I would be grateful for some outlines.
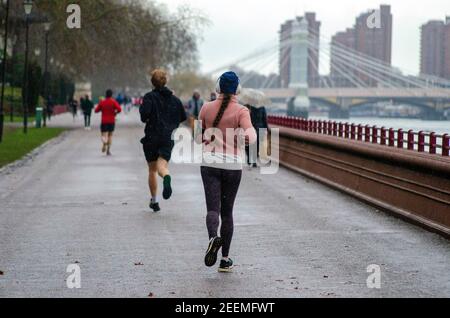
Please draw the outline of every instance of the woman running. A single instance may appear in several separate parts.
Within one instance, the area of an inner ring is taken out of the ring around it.
[[[150,208],[155,212],[160,212],[160,207],[158,201],[158,174],[163,180],[163,199],[168,200],[172,196],[171,177],[168,167],[174,145],[172,138],[173,131],[178,128],[181,123],[187,120],[186,112],[180,100],[172,94],[174,93],[166,87],[168,81],[167,77],[167,73],[162,70],[156,70],[151,73],[151,81],[155,89],[146,95],[140,108],[140,114],[142,122],[146,124],[145,131],[145,136],[141,141],[149,168],[149,186],[151,194]]]
[[[102,112],[101,128],[102,140],[103,144],[102,148],[102,152],[108,154],[106,155],[111,156],[111,152],[110,150],[112,143],[113,134],[115,130],[115,123],[117,114],[121,113],[122,110],[120,106],[117,101],[112,98],[114,92],[110,89],[106,91],[106,99],[102,100],[98,105],[95,110],[96,113]]]
[[[234,205],[242,177],[243,155],[238,143],[234,138],[226,141],[227,131],[231,129],[234,133],[238,129],[242,129],[241,137],[245,138],[246,143],[253,144],[257,139],[256,132],[252,125],[249,110],[238,103],[237,95],[240,91],[239,77],[233,72],[227,72],[220,77],[216,90],[219,95],[217,100],[204,105],[198,118],[202,121],[204,132],[204,162],[201,168],[201,173],[204,185],[207,208],[207,225],[210,241],[205,258],[206,266],[211,267],[216,264],[218,251],[222,248],[222,258],[220,263],[219,272],[232,272],[233,262],[229,257],[229,253],[234,229],[233,212]],[[217,136],[207,132],[212,129],[218,129]],[[219,237],[218,233],[220,218],[222,222]]]

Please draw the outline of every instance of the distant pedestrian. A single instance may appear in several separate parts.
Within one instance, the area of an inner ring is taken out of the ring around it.
[[[216,100],[217,100],[217,94],[214,92],[213,91],[210,95],[210,101],[212,102]]]
[[[154,87],[150,93],[146,94],[140,107],[140,114],[142,122],[146,124],[145,131],[145,136],[141,141],[149,169],[149,186],[151,195],[150,208],[155,212],[159,212],[160,208],[158,200],[158,174],[163,180],[163,199],[168,200],[172,195],[172,180],[168,166],[170,161],[174,144],[172,137],[173,131],[179,127],[179,125],[187,119],[185,110],[180,100],[166,87],[167,83],[167,74],[164,70],[156,69],[151,74],[151,81]]]
[[[84,123],[86,131],[91,129],[91,121],[92,111],[94,107],[94,105],[92,101],[90,99],[88,95],[87,95],[82,99],[81,106],[84,116]]]
[[[199,119],[202,123],[204,131],[211,129],[219,129],[222,136],[204,134],[204,162],[201,168],[201,172],[208,211],[206,221],[210,241],[205,258],[205,264],[209,267],[214,266],[217,261],[218,250],[222,249],[222,259],[220,263],[219,272],[232,272],[233,262],[229,257],[230,248],[234,230],[233,211],[235,202],[242,176],[242,167],[244,160],[235,138],[226,140],[227,130],[243,129],[241,136],[246,142],[251,144],[255,142],[257,138],[255,130],[252,125],[249,110],[238,103],[237,96],[240,92],[239,77],[233,72],[227,72],[220,77],[217,89],[219,96],[216,101],[205,104],[200,112]],[[220,232],[221,238],[218,233],[220,218],[222,222]]]
[[[121,93],[119,93],[115,99],[121,107],[124,112],[126,112],[125,107],[125,96]]]
[[[131,111],[132,104],[132,100],[130,96],[126,95],[125,94],[124,101],[124,105],[125,111],[126,113],[130,113]]]
[[[54,104],[53,99],[51,95],[49,95],[47,101],[46,111],[46,115],[48,120],[51,121],[52,115],[53,117],[54,108]]]
[[[106,92],[106,99],[102,100],[98,105],[95,110],[96,113],[102,113],[101,127],[102,141],[103,145],[102,148],[102,152],[107,154],[109,157],[111,154],[111,148],[113,136],[115,129],[116,116],[123,111],[117,101],[113,99],[113,91],[109,89]]]
[[[200,92],[198,90],[194,91],[193,96],[190,101],[189,99],[188,105],[189,121],[189,123],[192,130],[193,132],[194,130],[194,126],[195,122],[198,118],[201,110],[203,106],[204,102],[201,98]]]
[[[250,111],[252,123],[257,132],[257,138],[258,136],[256,147],[257,152],[255,153],[250,151],[250,146],[246,146],[247,164],[253,168],[257,168],[257,162],[261,155],[260,142],[261,131],[264,129],[268,129],[267,114],[266,108],[262,106],[258,108],[248,104],[244,106],[246,106]]]
[[[78,103],[74,98],[70,98],[69,101],[69,107],[71,111],[73,118],[74,122],[77,116],[78,108]]]

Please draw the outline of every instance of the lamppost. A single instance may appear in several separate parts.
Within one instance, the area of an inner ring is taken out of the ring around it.
[[[14,49],[17,39],[15,35],[10,41],[10,42],[12,46],[11,68],[11,70],[10,68],[11,74],[12,82],[15,82],[14,81],[15,75],[15,62]],[[15,91],[15,87],[14,83],[11,85],[10,100],[10,123],[14,122],[14,117]]]
[[[48,84],[49,80],[48,65],[48,55],[49,39],[49,35],[51,26],[51,22],[47,22],[44,24],[45,34],[45,60],[44,65],[45,63],[44,76],[44,89],[43,87],[44,97],[43,118],[43,126],[46,127],[47,110],[49,99]]]
[[[25,53],[24,76],[24,81],[22,91],[23,102],[24,118],[24,133],[26,134],[28,131],[28,113],[29,109],[28,100],[29,100],[28,95],[28,65],[29,43],[29,17],[31,13],[33,5],[33,0],[24,0],[23,4],[25,12],[25,25],[26,29],[25,44]]]
[[[4,2],[6,6],[5,27],[4,41],[2,68],[1,72],[2,84],[0,102],[0,143],[2,142],[3,138],[4,115],[4,102],[5,88],[6,72],[7,50],[8,33],[9,15],[9,7],[10,3],[9,0],[6,0],[6,4],[4,0]]]

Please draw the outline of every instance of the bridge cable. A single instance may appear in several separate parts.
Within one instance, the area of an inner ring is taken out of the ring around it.
[[[361,79],[354,77],[353,78],[354,74],[349,75],[349,74],[344,71],[330,59],[330,62],[335,69],[343,76],[348,80],[354,85],[358,88],[368,88],[368,85],[365,83],[361,81]],[[327,52],[324,50],[319,52],[317,49],[312,46],[311,46],[313,50],[316,50],[319,54],[326,55],[327,58],[329,56]]]

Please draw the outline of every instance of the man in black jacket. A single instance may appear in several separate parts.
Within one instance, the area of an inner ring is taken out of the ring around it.
[[[92,111],[94,107],[94,105],[92,101],[90,99],[88,95],[85,96],[85,97],[81,99],[81,107],[83,112],[84,118],[85,129],[88,130],[90,130],[91,126],[91,121]]]
[[[250,153],[250,147],[246,146],[247,161],[248,165],[254,167],[252,168],[257,168],[257,161],[260,157],[260,145],[261,129],[268,129],[267,112],[265,107],[260,107],[258,108],[247,104],[246,106],[250,111],[252,123],[257,132],[258,140],[256,145],[257,149],[256,148],[257,154]]]
[[[141,121],[146,124],[145,131],[145,136],[141,141],[149,168],[149,185],[152,198],[150,204],[150,208],[155,212],[160,211],[157,195],[158,189],[158,174],[163,180],[163,197],[166,201],[172,196],[171,178],[168,166],[174,145],[172,138],[173,131],[178,128],[181,123],[186,121],[187,117],[183,106],[180,100],[166,87],[167,81],[167,74],[161,70],[156,70],[151,73],[154,90],[146,95],[140,108]]]

